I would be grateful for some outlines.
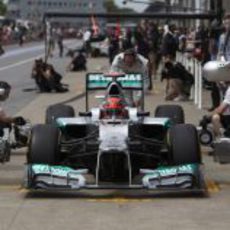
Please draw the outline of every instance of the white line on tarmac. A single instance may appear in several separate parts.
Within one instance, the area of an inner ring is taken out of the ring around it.
[[[5,70],[19,66],[35,60],[35,59],[40,58],[44,56],[44,54],[41,54],[39,55],[25,60],[12,64],[2,67],[0,67],[0,72]],[[65,41],[65,46],[66,44],[70,45],[70,47],[76,44],[74,43],[76,42],[71,41],[67,41],[66,43]]]
[[[45,55],[43,54],[36,56],[22,61],[12,64],[2,67],[0,67],[0,71],[4,71],[5,70],[16,67],[27,63],[30,62],[34,61],[34,60],[43,56]]]

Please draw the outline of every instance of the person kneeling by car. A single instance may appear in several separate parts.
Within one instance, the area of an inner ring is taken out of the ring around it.
[[[9,161],[10,157],[11,148],[13,147],[13,143],[9,141],[10,136],[10,132],[12,128],[12,126],[15,127],[19,126],[23,126],[27,123],[23,117],[15,117],[7,116],[2,107],[0,105],[0,162],[2,162]],[[1,81],[0,82],[0,101],[4,101],[8,98],[10,93],[11,87],[7,82]],[[18,127],[18,131],[17,136],[15,132],[15,147],[18,147],[19,142],[21,146],[25,146],[27,142],[28,138],[20,135],[20,132]],[[13,129],[16,130],[16,129],[17,128]]]
[[[24,125],[26,122],[24,118],[22,117],[15,117],[7,116],[2,107],[0,105],[0,125],[1,127],[8,126],[8,125],[13,123],[21,125]],[[9,96],[11,90],[11,86],[6,82],[4,81],[0,81],[0,101],[6,101]]]
[[[230,136],[230,114],[230,82],[226,82],[226,84],[228,87],[225,93],[224,98],[220,105],[216,108],[214,110],[211,115],[211,121],[213,125],[213,127],[214,135],[217,137],[221,137],[223,133],[221,128],[224,128],[225,130],[225,135]]]

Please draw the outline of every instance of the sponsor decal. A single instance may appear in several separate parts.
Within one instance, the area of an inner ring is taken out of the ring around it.
[[[32,170],[34,174],[50,174],[54,176],[66,177],[67,176],[70,174],[71,174],[71,176],[79,174],[81,174],[85,173],[85,170],[75,170],[69,167],[63,166],[52,166],[41,164],[34,164],[36,165],[32,165]]]
[[[136,74],[132,73],[134,74],[126,74],[122,76],[117,77],[116,80],[117,81],[121,83],[122,87],[128,87],[137,88],[141,88],[142,86],[142,75],[140,74]],[[108,83],[112,82],[113,78],[112,76],[105,76],[102,74],[89,74],[88,77],[88,87],[91,88],[103,87],[103,88],[108,86]]]

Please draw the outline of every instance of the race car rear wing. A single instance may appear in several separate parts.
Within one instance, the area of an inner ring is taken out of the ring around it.
[[[114,81],[119,83],[124,90],[136,90],[141,91],[142,103],[142,109],[144,109],[144,82],[143,75],[139,73],[114,74],[94,73],[88,73],[86,76],[86,110],[87,112],[89,108],[88,95],[89,91],[95,90],[106,90],[110,84],[110,83]]]

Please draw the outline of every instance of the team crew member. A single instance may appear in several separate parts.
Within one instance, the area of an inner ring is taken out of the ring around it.
[[[221,136],[221,128],[224,127],[225,129],[229,127],[230,123],[230,82],[228,82],[228,87],[225,94],[224,98],[221,104],[213,111],[212,116],[212,121],[214,132],[214,133],[217,137]]]
[[[20,125],[21,125],[25,124],[25,120],[21,117],[13,117],[7,116],[1,106],[0,104],[0,126],[2,126],[7,125],[12,123],[16,123]],[[11,90],[11,86],[6,82],[2,81],[0,81],[0,101],[6,101],[9,96]]]
[[[135,73],[140,73],[143,75],[144,81],[144,90],[147,91],[149,84],[149,77],[148,73],[149,73],[148,67],[149,63],[148,60],[141,55],[136,53],[137,52],[133,49],[129,49],[124,52],[117,55],[115,57],[112,63],[111,69],[111,72]],[[125,92],[125,93],[127,97],[127,101],[131,104],[138,106],[140,102],[140,91],[137,95],[133,96],[133,92],[129,91],[130,92]]]

